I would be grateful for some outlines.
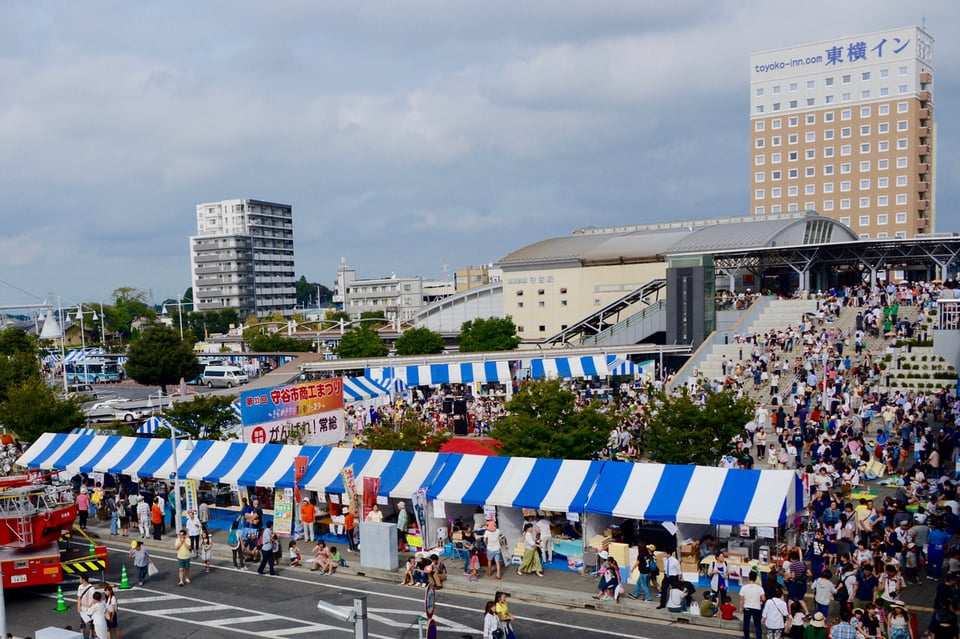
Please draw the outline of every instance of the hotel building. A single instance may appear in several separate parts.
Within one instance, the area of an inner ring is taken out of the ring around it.
[[[908,238],[935,232],[935,139],[933,93],[934,71],[933,38],[919,27],[908,27],[752,54],[750,59],[751,211],[756,215],[812,210],[846,224],[863,239]]]

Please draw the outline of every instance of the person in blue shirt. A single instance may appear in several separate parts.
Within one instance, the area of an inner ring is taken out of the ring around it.
[[[942,574],[942,564],[944,559],[946,546],[949,543],[950,535],[944,531],[942,522],[936,520],[931,523],[931,528],[928,539],[927,554],[927,578],[939,580]]]

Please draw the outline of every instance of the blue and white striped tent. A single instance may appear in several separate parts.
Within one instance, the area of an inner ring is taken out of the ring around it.
[[[340,473],[343,468],[352,465],[358,494],[363,494],[363,477],[380,477],[379,495],[394,497],[408,498],[416,491],[429,485],[451,455],[445,453],[332,448],[323,448],[311,462],[302,486],[311,490],[338,493],[345,493]]]
[[[585,511],[621,518],[694,524],[727,525],[776,526],[785,523],[788,515],[796,510],[796,475],[793,471],[729,469],[697,466],[618,462],[605,462],[596,483],[603,489],[594,491],[585,505]]]
[[[294,458],[302,455],[312,459],[319,453],[321,447],[311,446],[268,444],[249,444],[238,442],[200,440],[187,458],[180,466],[182,476],[195,480],[244,486],[276,487],[289,488],[294,486]]]
[[[625,357],[613,355],[607,355],[609,375],[625,376],[652,375],[655,373],[655,365],[654,360],[647,360],[639,363],[633,362]]]
[[[407,386],[436,385],[448,383],[487,383],[491,382],[508,383],[512,380],[508,361],[483,361],[479,362],[447,363],[425,365],[417,365],[365,369],[365,376],[374,379],[392,379],[397,380]]]
[[[600,472],[603,462],[594,461],[496,457],[469,455],[451,455],[428,489],[428,498],[452,503],[486,505],[568,512],[583,512],[583,508]]]
[[[595,356],[537,358],[521,361],[520,368],[530,368],[530,375],[532,379],[557,378],[564,379],[603,376],[609,375],[606,356],[602,355]]]
[[[161,429],[166,429],[168,432],[171,427],[170,423],[164,418],[157,416],[152,416],[145,420],[137,429],[137,434],[145,435],[153,435]],[[178,436],[183,434],[183,431],[176,429],[176,433]]]
[[[369,377],[364,376],[360,377],[343,377],[343,388],[344,402],[347,403],[374,399],[380,397],[388,397],[390,393],[389,389],[379,382]]]
[[[61,434],[44,433],[18,460],[16,464],[31,469],[66,471],[70,473],[87,472],[102,472],[168,479],[173,476],[173,447],[169,439]],[[178,458],[185,459],[193,442],[177,440]]]
[[[231,403],[230,407],[237,423],[242,423],[242,412],[239,398]]]
[[[118,431],[114,429],[81,428],[74,428],[69,431],[69,434],[90,435],[118,435]]]
[[[64,359],[64,363],[82,363],[83,360],[89,358],[93,358],[99,355],[103,355],[107,352],[103,348],[97,347],[89,347],[85,348],[74,349],[66,353]]]

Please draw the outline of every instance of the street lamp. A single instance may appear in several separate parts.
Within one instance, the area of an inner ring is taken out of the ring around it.
[[[83,359],[84,375],[84,383],[89,383],[89,379],[87,358],[87,354],[85,350],[85,339],[84,316],[87,312],[83,311],[81,304],[78,304],[75,319],[80,320],[81,336],[81,351]],[[92,321],[96,321],[99,319],[97,315],[96,311],[90,311]]]
[[[182,312],[183,300],[179,297],[176,302],[178,310],[179,330],[181,342],[183,339],[183,317]],[[168,315],[167,306],[164,302],[161,312],[164,316]],[[189,305],[193,306],[192,301]]]
[[[67,378],[64,361],[65,357],[65,336],[63,331],[54,314],[52,307],[48,307],[45,311],[45,315],[42,328],[40,335],[40,339],[60,339],[61,364],[60,362],[65,397],[69,391]]]

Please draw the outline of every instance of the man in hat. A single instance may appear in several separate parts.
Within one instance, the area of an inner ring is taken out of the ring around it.
[[[304,497],[300,507],[300,518],[304,531],[304,537],[305,541],[313,541],[314,537],[315,507],[307,497]]]

